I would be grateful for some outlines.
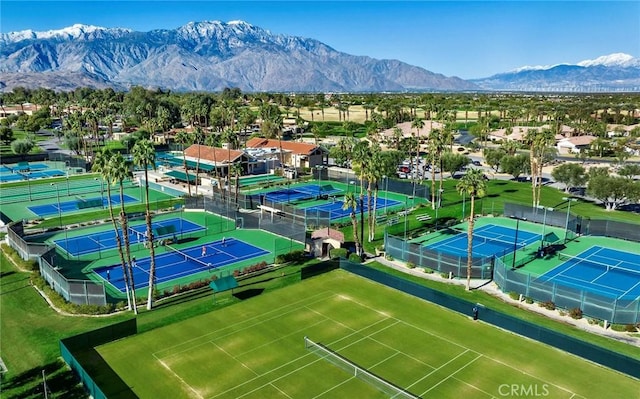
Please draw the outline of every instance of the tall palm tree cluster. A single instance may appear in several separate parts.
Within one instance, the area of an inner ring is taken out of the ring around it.
[[[133,270],[135,266],[131,254],[128,221],[125,207],[124,192],[124,181],[131,177],[131,171],[124,158],[120,153],[114,153],[106,147],[97,153],[92,167],[93,171],[100,173],[107,188],[107,203],[116,241],[116,246],[118,251],[123,272],[128,308],[137,313],[134,275]],[[134,164],[144,170],[144,176],[145,194],[144,198],[145,208],[145,220],[146,224],[145,245],[149,250],[150,256],[150,265],[148,287],[147,309],[152,309],[156,281],[155,270],[155,253],[149,192],[148,167],[155,169],[155,149],[151,142],[147,139],[136,142],[132,150]],[[111,187],[116,184],[119,186],[120,204],[119,218],[115,216],[111,193]]]

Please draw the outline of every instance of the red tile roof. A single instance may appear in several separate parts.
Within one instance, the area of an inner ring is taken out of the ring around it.
[[[281,141],[282,149],[285,150],[290,151],[295,154],[308,155],[314,152],[318,148],[315,144],[311,144],[298,142],[286,141]],[[248,148],[280,148],[280,141],[273,139],[268,139],[257,137],[255,137],[247,141],[246,146]]]
[[[212,162],[217,161],[218,163],[233,162],[242,156],[244,152],[236,150],[230,150],[202,145],[194,144],[187,148],[184,152],[187,157],[198,158]],[[200,149],[198,154],[198,148]]]

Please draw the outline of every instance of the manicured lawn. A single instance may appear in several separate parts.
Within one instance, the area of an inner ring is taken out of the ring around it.
[[[460,397],[473,398],[500,397],[505,385],[515,384],[548,391],[549,397],[560,398],[632,397],[638,393],[636,380],[534,341],[528,340],[342,271],[334,271],[222,309],[101,346],[97,351],[140,398],[187,397],[197,392],[200,397],[234,398],[245,395],[256,397],[386,397],[370,384],[306,349],[304,336],[322,344],[331,350],[392,383],[421,397]]]
[[[55,312],[30,284],[30,273],[19,270],[0,252],[0,342],[0,354],[8,369],[2,380],[2,397],[17,397],[41,391],[42,379],[42,369],[46,372],[52,392],[77,395],[71,375],[63,364],[59,362],[59,339],[85,331],[107,325],[131,316],[127,315],[117,315],[102,317],[64,316]]]

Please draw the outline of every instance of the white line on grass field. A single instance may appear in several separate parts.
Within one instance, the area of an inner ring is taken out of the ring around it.
[[[224,395],[244,385],[252,383],[257,379],[262,378],[268,375],[288,366],[289,365],[314,355],[311,353],[306,353],[306,354],[294,359],[266,373],[246,381],[238,385],[223,392],[219,393],[211,398]],[[251,390],[243,395],[236,397],[239,398],[252,394],[277,381],[285,378],[299,371],[303,368],[307,367],[318,362],[325,361],[321,358],[314,357],[314,359],[305,365],[283,375],[279,375],[268,382]],[[334,342],[338,342],[361,333],[382,322],[389,320],[391,318],[387,318],[366,326],[358,330],[353,330],[353,333],[346,336]],[[332,390],[345,383],[345,381],[333,387]],[[375,333],[379,332],[389,327],[388,325],[381,330],[377,330]],[[358,342],[368,337],[365,336],[357,341]]]
[[[503,365],[528,376],[534,379],[548,384],[568,393],[572,394],[577,397],[582,397],[572,391],[558,385],[543,380],[536,376],[523,371],[520,369],[488,356],[484,354],[464,346],[447,338],[421,328],[405,321],[389,316],[390,317],[404,324],[424,333],[432,336],[456,346],[468,351],[481,355],[490,360]],[[380,313],[379,310],[370,307],[370,306],[354,301],[360,305],[374,312]],[[513,334],[525,339],[530,340],[530,339],[517,334]],[[498,327],[490,326],[496,328]],[[564,353],[568,352],[562,351]]]
[[[332,296],[331,292],[325,291],[299,301],[293,302],[278,308],[275,308],[268,312],[262,314],[259,316],[271,316],[263,320],[262,318],[260,322],[255,322],[256,318],[246,319],[234,324],[227,325],[223,327],[202,335],[190,339],[172,346],[163,349],[152,354],[155,357],[159,359],[164,357],[162,354],[173,350],[180,347],[187,347],[187,351],[190,348],[186,345],[192,344],[196,341],[218,334],[222,331],[227,330],[231,330],[230,334],[235,333],[239,330],[232,329],[235,327],[245,325],[240,331],[249,328],[254,327],[269,320],[277,318],[284,314],[287,314],[296,311],[298,311],[301,306],[306,306],[306,302],[312,299],[311,303],[320,302],[329,298]],[[290,308],[292,309],[285,312],[282,310]],[[251,325],[247,323],[252,322]],[[209,341],[208,338],[205,343]]]
[[[485,358],[502,365],[511,369],[534,379],[555,387],[561,390],[578,397],[583,397],[578,395],[572,391],[561,386],[551,383],[536,376],[526,372],[519,368],[513,366],[501,361],[469,348],[467,348],[462,345],[458,344],[443,337],[401,320],[400,322],[425,333],[451,343],[464,349],[467,351],[481,355]],[[517,334],[512,334],[520,337],[534,342],[538,342],[522,336]],[[493,328],[498,328],[493,326],[489,326]],[[569,353],[564,351],[560,351],[564,353]],[[503,332],[505,330],[499,329]],[[542,344],[544,346],[548,345]]]
[[[482,357],[481,353],[479,355],[459,368],[454,372],[450,374],[449,375],[448,377],[443,379],[439,382],[431,387],[420,395],[421,397],[427,394],[427,393],[446,381],[450,378],[473,363],[478,359]],[[411,385],[407,388],[411,388],[412,385]]]
[[[210,343],[214,346],[219,350],[224,353],[232,359],[233,359],[243,367],[249,371],[259,377],[259,373],[258,373],[249,367],[241,361],[235,356],[234,356],[223,348],[211,340]]]
[[[159,360],[160,364],[164,367],[177,378],[180,382],[190,390],[196,394],[198,398],[200,398],[204,399],[204,397],[195,389],[177,374],[165,363],[161,360]]]

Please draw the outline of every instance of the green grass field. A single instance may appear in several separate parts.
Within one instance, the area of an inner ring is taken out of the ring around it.
[[[215,311],[99,347],[98,352],[140,398],[172,397],[219,398],[280,397],[285,398],[388,397],[371,385],[305,349],[304,340],[306,336],[392,383],[422,398],[485,398],[500,397],[516,388],[520,397],[580,398],[633,397],[638,394],[638,381],[537,342],[528,340],[342,271],[330,273]]]

